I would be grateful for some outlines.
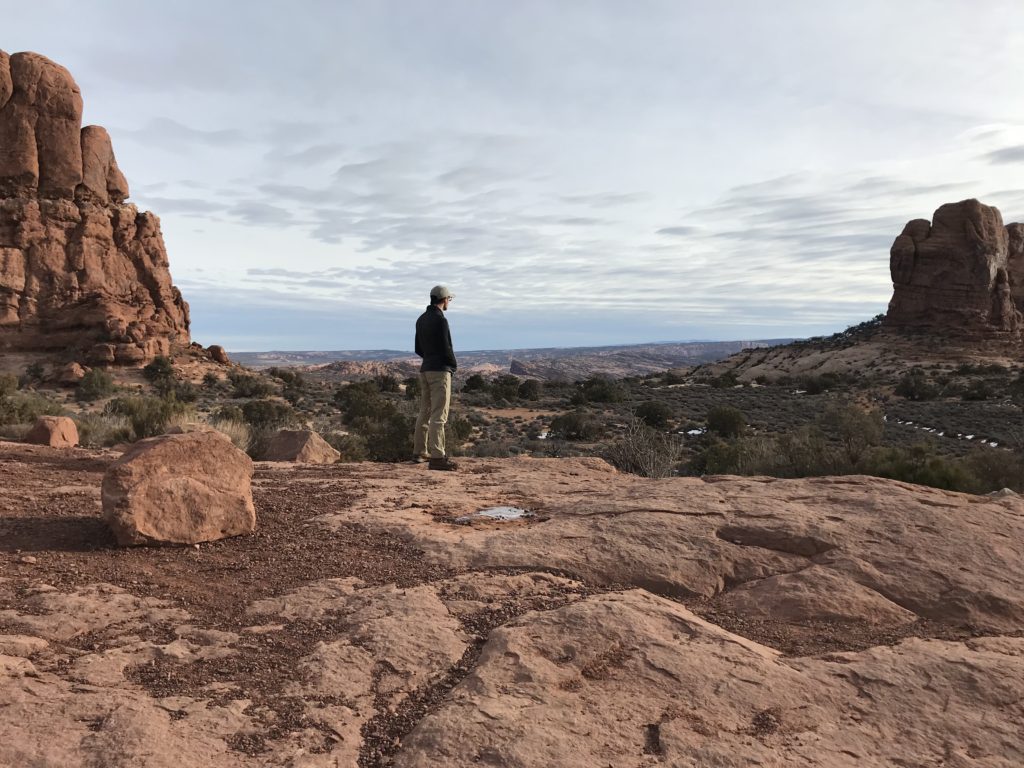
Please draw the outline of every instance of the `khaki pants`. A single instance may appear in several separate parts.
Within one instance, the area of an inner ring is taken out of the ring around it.
[[[429,453],[430,458],[441,458],[445,457],[445,428],[449,411],[451,391],[451,373],[444,371],[428,371],[420,373],[420,407],[414,437],[414,454],[419,456]]]

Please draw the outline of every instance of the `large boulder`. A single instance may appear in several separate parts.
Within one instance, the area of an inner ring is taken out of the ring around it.
[[[121,545],[164,543],[194,544],[252,532],[255,528],[256,518],[251,489],[252,461],[219,432],[200,431],[163,435],[137,442],[107,470],[102,483],[103,516]]]
[[[211,345],[207,350],[210,357],[213,361],[222,364],[228,364],[230,361],[229,357],[224,347],[217,345]]]
[[[86,375],[90,369],[81,365],[77,362],[70,362],[61,369],[58,375],[58,383],[63,386],[72,387],[77,386]]]
[[[172,282],[158,217],[126,203],[129,187],[116,162],[108,133],[99,126],[81,126],[82,98],[69,71],[35,53],[0,54],[0,351],[77,350],[88,354],[92,363],[137,364],[189,343],[189,308]]]
[[[280,430],[270,440],[264,453],[263,459],[269,461],[283,461],[320,464],[331,464],[337,462],[340,458],[340,453],[315,432],[311,430]]]
[[[1020,224],[1005,226],[998,209],[972,199],[941,206],[934,214],[931,222],[921,219],[911,220],[893,243],[890,253],[890,269],[894,287],[885,322],[892,327],[917,329],[963,339],[1004,340],[1019,344],[1024,321],[1021,314],[1022,286],[1024,282],[1024,264]]]
[[[71,418],[64,416],[41,416],[24,438],[25,442],[53,447],[64,448],[76,447],[79,443],[79,437],[76,424]]]

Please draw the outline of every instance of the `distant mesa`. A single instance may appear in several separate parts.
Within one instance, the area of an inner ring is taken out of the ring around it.
[[[109,135],[101,126],[81,126],[83,100],[69,71],[38,54],[26,52],[9,55],[0,50],[0,352],[71,351],[95,364],[138,364],[189,345],[189,310],[180,292],[172,283],[158,216],[126,203],[129,187],[116,162]]]
[[[943,205],[935,211],[932,220],[916,219],[908,222],[893,244],[890,253],[890,267],[894,290],[885,321],[887,326],[899,329],[917,329],[941,334],[959,340],[1003,341],[1020,345],[1024,325],[1024,224],[1014,223],[1005,226],[998,208],[971,199]]]

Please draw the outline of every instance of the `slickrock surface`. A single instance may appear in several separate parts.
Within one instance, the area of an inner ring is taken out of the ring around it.
[[[157,216],[125,203],[129,187],[116,162],[108,133],[100,126],[81,126],[82,96],[69,71],[36,53],[0,54],[0,352],[75,349],[95,363],[138,363],[189,345],[189,308],[171,282],[168,259]]]
[[[911,220],[892,244],[890,266],[894,289],[885,321],[890,327],[911,328],[942,332],[958,338],[1003,339],[1019,343],[1021,339],[1024,279],[1021,260],[1022,242],[1019,224],[1004,225],[998,209],[972,199],[944,205],[935,211],[931,222],[921,219]]]
[[[624,766],[1018,766],[1024,760],[1024,504],[1018,497],[971,497],[865,477],[786,480],[724,477],[651,481],[616,473],[597,460],[463,460],[464,471],[439,476],[415,465],[343,464],[328,466],[257,464],[253,490],[261,526],[252,534],[190,548],[120,549],[101,519],[99,483],[116,453],[0,443],[0,764],[47,766]],[[511,522],[455,523],[460,515],[501,504],[528,508],[535,516]]]

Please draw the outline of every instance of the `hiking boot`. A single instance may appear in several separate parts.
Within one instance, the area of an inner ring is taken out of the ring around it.
[[[429,458],[428,469],[433,470],[450,471],[454,471],[458,469],[458,465],[447,457],[443,457],[439,458]]]
[[[414,455],[410,461],[415,464],[419,464],[428,463],[429,457],[425,455]]]

